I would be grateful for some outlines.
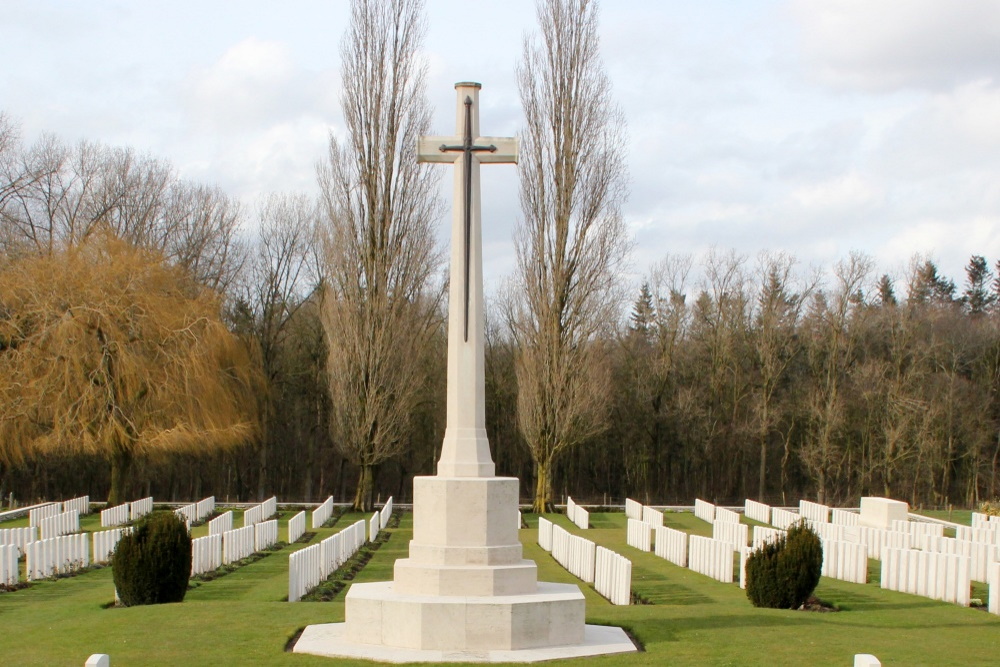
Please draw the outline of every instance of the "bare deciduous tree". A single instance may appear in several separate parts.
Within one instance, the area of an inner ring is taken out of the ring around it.
[[[551,508],[551,471],[558,456],[605,429],[608,379],[598,334],[617,321],[622,300],[620,272],[631,247],[619,209],[627,194],[624,116],[611,100],[611,86],[599,55],[597,4],[591,0],[541,0],[537,6],[542,40],[527,39],[517,74],[526,123],[521,136],[520,190],[523,219],[516,230],[517,272],[508,305],[508,318],[520,348],[517,362],[519,426],[536,465],[535,511]]]
[[[336,446],[361,469],[354,507],[366,510],[372,508],[374,467],[406,448],[414,411],[424,384],[425,363],[440,323],[441,285],[431,285],[443,259],[435,243],[433,224],[440,207],[435,195],[436,181],[428,165],[417,165],[415,150],[417,138],[429,129],[430,111],[424,95],[425,69],[418,56],[425,29],[422,0],[353,1],[350,26],[342,43],[342,106],[348,132],[344,141],[331,137],[329,159],[318,171],[325,217],[323,228],[323,319],[329,352],[328,367],[333,412],[331,420]]]
[[[273,445],[270,427],[279,386],[289,380],[282,367],[281,356],[288,343],[288,331],[291,320],[306,298],[307,258],[312,245],[315,226],[315,207],[304,195],[272,194],[261,201],[258,214],[259,228],[256,242],[252,247],[237,293],[237,325],[252,337],[259,351],[264,381],[263,393],[260,397],[260,441],[258,445],[258,499],[262,499],[268,491],[268,455]]]
[[[757,492],[758,498],[765,498],[767,492],[768,448],[780,415],[776,407],[777,396],[791,363],[801,351],[802,341],[797,332],[802,307],[811,290],[808,286],[794,291],[792,271],[794,260],[787,255],[764,253],[759,257],[757,271],[757,301],[752,334],[750,338],[756,366],[756,380],[753,391],[753,419],[756,425],[756,436],[760,451]]]
[[[814,294],[809,315],[805,324],[809,342],[806,351],[812,380],[806,399],[809,423],[808,434],[801,446],[800,455],[803,463],[815,481],[817,497],[821,503],[827,502],[832,479],[839,471],[842,454],[841,450],[845,411],[844,387],[848,371],[855,361],[858,328],[850,326],[863,301],[863,289],[870,277],[873,264],[868,257],[855,253],[835,267],[835,287],[829,294],[819,291]]]
[[[0,155],[0,218],[5,232],[0,236],[0,248],[18,248],[44,254],[84,241],[93,233],[111,230],[116,236],[136,246],[154,249],[192,273],[199,281],[213,289],[225,291],[230,286],[243,261],[243,249],[236,235],[242,214],[238,203],[218,189],[179,181],[167,161],[136,154],[132,149],[109,147],[83,141],[72,149],[53,136],[44,136],[32,146],[23,150],[8,130],[7,143],[12,145]]]
[[[181,268],[168,265],[158,252],[137,249],[105,232],[81,243],[13,260],[0,275],[0,459],[17,462],[33,456],[83,452],[107,457],[112,467],[109,503],[125,501],[130,467],[138,455],[181,451],[204,452],[245,443],[252,438],[255,427],[253,412],[256,372],[243,346],[221,323],[218,296],[192,280]]]

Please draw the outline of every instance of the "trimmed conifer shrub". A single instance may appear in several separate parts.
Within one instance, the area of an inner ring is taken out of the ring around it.
[[[751,554],[746,565],[747,595],[754,606],[773,608],[796,609],[803,605],[815,589],[821,576],[823,553],[819,536],[803,522],[789,528],[786,536],[765,545]]]
[[[125,606],[131,606],[184,601],[191,569],[191,539],[184,522],[172,512],[159,511],[143,518],[130,532],[121,538],[112,557],[113,577],[120,603]]]

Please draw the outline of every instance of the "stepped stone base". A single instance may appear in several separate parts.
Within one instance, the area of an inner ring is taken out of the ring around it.
[[[636,647],[621,628],[583,625],[584,599],[577,586],[539,582],[539,592],[534,595],[454,598],[395,595],[384,582],[373,584],[355,584],[350,592],[360,588],[353,601],[348,593],[348,622],[307,626],[295,646],[294,652],[341,658],[357,658],[395,663],[417,662],[531,662],[636,651]]]

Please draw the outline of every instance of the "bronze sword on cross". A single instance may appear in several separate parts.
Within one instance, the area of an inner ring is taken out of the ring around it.
[[[479,227],[473,224],[481,219],[478,182],[478,168],[480,163],[517,163],[517,140],[513,138],[477,137],[478,123],[478,110],[472,96],[466,95],[463,101],[463,108],[456,119],[460,135],[455,137],[421,137],[418,142],[418,162],[451,162],[462,161],[462,177],[461,190],[456,186],[455,199],[456,214],[461,207],[464,251],[462,272],[464,280],[463,309],[463,341],[469,342],[470,301],[473,288],[472,283],[471,268],[474,261],[481,261],[481,249],[477,248],[476,258],[473,257],[472,248],[473,237],[479,237]],[[477,94],[479,84],[460,83],[456,87],[474,88]],[[452,265],[452,275],[458,267]]]
[[[496,144],[481,146],[475,145],[472,134],[472,98],[467,95],[464,102],[465,108],[465,126],[463,143],[459,145],[452,145],[440,144],[439,152],[462,152],[464,156],[464,224],[465,231],[464,260],[464,340],[468,342],[469,301],[470,283],[471,213],[472,207],[472,153],[487,151],[494,154],[497,150]]]

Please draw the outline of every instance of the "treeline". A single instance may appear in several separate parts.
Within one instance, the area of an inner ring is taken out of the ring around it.
[[[984,257],[972,256],[960,285],[940,274],[932,261],[914,260],[909,274],[897,280],[877,273],[870,259],[854,254],[819,278],[799,275],[792,259],[776,253],[755,258],[715,252],[694,267],[689,259],[667,258],[652,271],[617,326],[606,327],[589,342],[610,379],[603,430],[556,461],[551,477],[557,500],[565,494],[595,502],[632,496],[651,503],[689,502],[696,496],[727,503],[751,497],[777,503],[811,496],[832,503],[852,503],[865,494],[887,495],[926,505],[970,504],[995,497],[1000,449],[1000,283]],[[184,500],[214,493],[219,499],[250,500],[273,492],[283,499],[350,501],[355,496],[360,467],[334,443],[325,336],[319,305],[312,204],[292,197],[272,196],[250,214],[220,192],[176,180],[166,162],[88,143],[69,148],[50,138],[23,148],[7,122],[4,158],[2,264],[26,254],[47,254],[62,244],[88,237],[110,220],[115,237],[159,250],[161,257],[224,296],[223,321],[249,348],[262,380],[254,385],[256,434],[234,447],[201,446],[138,455],[130,473],[128,494]],[[444,307],[440,303],[432,354],[422,357],[422,393],[399,449],[372,470],[374,496],[409,498],[412,475],[433,473],[444,425]],[[517,425],[516,344],[498,302],[489,321],[486,373],[488,431],[499,472],[522,478],[522,495],[530,499],[536,467]],[[23,501],[88,493],[99,499],[108,491],[111,473],[103,454],[68,448],[17,461],[7,458],[0,479],[3,492]],[[261,232],[244,240],[236,229],[247,222]]]
[[[795,503],[801,496],[831,503],[856,503],[862,495],[884,495],[927,506],[969,505],[997,497],[997,467],[1000,462],[1000,284],[984,257],[971,257],[962,289],[940,274],[932,261],[915,259],[909,274],[898,281],[877,273],[870,259],[854,254],[831,269],[827,280],[796,278],[791,258],[766,254],[754,260],[732,254],[711,253],[700,268],[705,278],[690,289],[686,284],[691,262],[671,258],[655,269],[635,300],[628,324],[616,336],[598,342],[607,349],[614,383],[608,429],[559,465],[557,488],[578,498],[633,496],[648,502],[689,502],[695,497],[737,503],[748,497],[774,503]],[[503,432],[505,426],[494,419],[493,430]]]

